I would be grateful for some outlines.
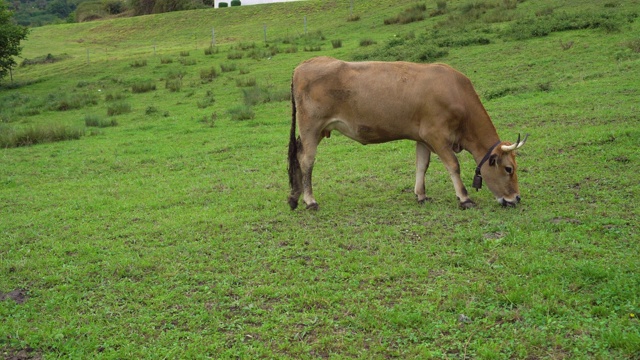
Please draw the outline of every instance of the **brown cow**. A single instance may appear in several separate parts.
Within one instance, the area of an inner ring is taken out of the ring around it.
[[[329,137],[331,131],[335,130],[364,145],[403,139],[416,141],[416,179],[414,191],[420,204],[426,201],[424,177],[433,151],[437,154],[450,174],[461,208],[475,207],[461,179],[459,163],[455,153],[467,149],[478,164],[473,186],[479,190],[483,176],[489,188],[503,206],[513,206],[520,201],[514,150],[525,144],[526,138],[513,144],[500,141],[495,128],[468,78],[451,67],[441,64],[419,64],[404,62],[346,62],[327,57],[317,57],[304,62],[295,69],[292,82],[292,123],[289,147],[289,176],[291,191],[288,201],[291,208],[296,209],[301,193],[307,208],[317,209],[318,205],[312,193],[312,173],[317,147],[323,137]],[[296,141],[296,121],[299,127],[299,136]]]

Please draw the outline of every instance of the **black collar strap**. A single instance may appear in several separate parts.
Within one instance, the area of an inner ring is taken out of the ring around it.
[[[475,174],[472,186],[478,191],[482,186],[482,183],[481,168],[486,161],[490,158],[492,151],[501,143],[500,139],[499,141],[489,148],[489,149],[476,168],[475,173]]]

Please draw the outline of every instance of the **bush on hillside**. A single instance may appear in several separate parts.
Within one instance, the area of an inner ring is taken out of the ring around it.
[[[228,7],[228,3],[226,2],[220,2],[218,5],[219,8],[224,8]]]
[[[232,0],[230,4],[230,6],[241,6],[241,1],[239,0]]]

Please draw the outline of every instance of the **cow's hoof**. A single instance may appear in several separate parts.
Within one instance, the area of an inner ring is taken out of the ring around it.
[[[319,209],[319,205],[315,202],[310,204],[309,204],[305,207],[309,210],[317,211]]]
[[[429,197],[425,197],[425,198],[421,200],[417,200],[418,205],[422,205],[421,206],[426,204],[426,203],[431,201],[433,199]]]
[[[288,203],[291,209],[291,210],[295,210],[297,208],[298,204],[298,200],[290,196],[288,199]]]
[[[471,199],[467,199],[466,201],[460,203],[460,208],[464,210],[466,209],[470,209],[476,207],[476,204]]]

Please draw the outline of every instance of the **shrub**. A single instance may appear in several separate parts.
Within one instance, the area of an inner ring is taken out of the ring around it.
[[[112,104],[108,106],[107,111],[107,116],[114,116],[123,114],[128,113],[131,111],[131,105],[125,102],[118,102]]]
[[[145,114],[148,115],[152,115],[158,113],[158,109],[154,106],[148,106],[145,111]]]
[[[145,59],[143,60],[135,60],[134,62],[130,63],[130,66],[135,68],[147,66],[147,60]]]
[[[310,47],[305,46],[304,49],[305,52],[315,52],[322,51],[322,47],[320,46],[308,46]]]
[[[168,57],[161,57],[160,59],[160,63],[163,64],[169,64],[173,63],[173,59]]]
[[[180,54],[181,57],[186,57],[190,56],[190,55],[189,51],[181,51]]]
[[[218,7],[221,8],[225,8],[229,6],[227,2],[219,2]]]
[[[337,48],[341,48],[342,46],[342,40],[332,40],[331,43],[332,43],[332,47],[335,49]]]
[[[253,119],[255,118],[255,114],[251,107],[246,105],[242,105],[234,107],[228,110],[228,114],[230,115],[232,121],[233,120],[248,120]]]
[[[138,82],[132,85],[132,93],[143,93],[153,91],[157,90],[156,89],[156,84],[152,81],[141,81],[143,82]]]
[[[220,65],[222,73],[223,72],[231,72],[236,70],[237,69],[237,65],[233,63],[229,63],[231,64],[222,64]]]
[[[95,115],[86,115],[85,118],[85,125],[88,127],[97,127],[101,128],[108,127],[117,126],[117,121],[114,119],[108,120]]]
[[[112,15],[120,14],[126,10],[124,2],[120,0],[103,0],[103,2],[104,10],[108,13]]]
[[[241,1],[239,0],[233,0],[230,2],[230,6],[241,6]]]
[[[212,67],[208,69],[204,69],[200,71],[200,77],[203,83],[213,81],[219,74],[219,73],[217,69],[218,68]]]

